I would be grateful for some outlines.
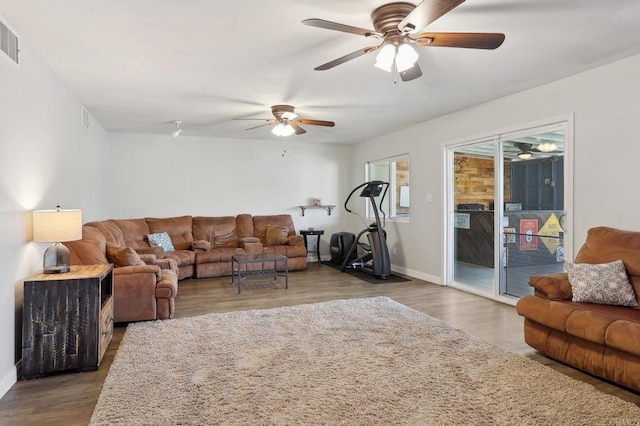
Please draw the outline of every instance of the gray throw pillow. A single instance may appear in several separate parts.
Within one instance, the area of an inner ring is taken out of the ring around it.
[[[171,252],[176,251],[169,236],[167,232],[163,232],[161,233],[156,233],[148,234],[148,238],[150,245],[155,246],[161,246],[164,252]]]
[[[633,288],[628,279],[627,273],[622,259],[613,262],[604,264],[597,264],[565,263],[565,268],[567,271],[573,294],[572,301],[579,302],[625,306],[630,306],[634,307],[638,305]]]

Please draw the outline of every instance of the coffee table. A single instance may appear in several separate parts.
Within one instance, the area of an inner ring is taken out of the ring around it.
[[[277,270],[277,262],[284,262],[285,289],[288,289],[288,257],[284,255],[273,252],[262,252],[264,253],[232,254],[232,278],[231,283],[234,284],[234,278],[237,277],[238,294],[240,295],[242,283],[245,279],[270,277],[276,280],[280,275]],[[247,270],[247,264],[263,263],[262,268],[255,270]]]

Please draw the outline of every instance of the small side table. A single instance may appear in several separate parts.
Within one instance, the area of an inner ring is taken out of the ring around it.
[[[316,251],[319,266],[322,266],[322,261],[320,255],[320,237],[324,234],[324,230],[315,229],[311,230],[299,230],[300,234],[303,236],[304,240],[305,247],[308,251],[308,245],[307,236],[317,236]]]

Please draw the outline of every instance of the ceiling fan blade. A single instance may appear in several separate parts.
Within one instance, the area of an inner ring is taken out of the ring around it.
[[[356,51],[346,55],[324,64],[314,68],[316,70],[326,70],[334,67],[348,61],[359,57],[370,52],[377,50],[379,46],[371,46]]]
[[[423,74],[420,67],[418,63],[416,62],[413,67],[401,72],[399,72],[402,81],[409,81],[413,80],[422,76]]]
[[[398,24],[398,28],[402,33],[415,34],[419,32],[425,27],[464,2],[466,0],[424,0],[419,4]]]
[[[296,121],[302,124],[317,125],[321,126],[334,127],[335,123],[331,121],[316,120],[310,119],[299,119]]]
[[[244,130],[251,130],[262,127],[267,126],[273,125],[275,123],[271,121],[273,120],[269,120],[269,122],[252,127],[251,127]]]
[[[296,134],[298,135],[306,133],[306,130],[304,129],[295,122],[293,121],[289,121],[288,124],[290,124],[294,129]]]
[[[492,50],[497,48],[502,44],[505,39],[505,35],[501,33],[463,33],[436,32],[432,33],[421,33],[414,39],[417,44],[421,46],[440,47],[472,48],[477,49],[485,49]]]
[[[301,21],[303,24],[316,27],[338,31],[350,33],[367,37],[371,36],[382,37],[383,35],[373,30],[366,29],[347,25],[316,18],[312,18]]]

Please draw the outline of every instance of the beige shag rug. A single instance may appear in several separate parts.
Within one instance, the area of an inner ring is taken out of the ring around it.
[[[384,297],[335,301],[271,309],[212,314],[190,318],[132,324],[128,328],[108,374],[91,420],[92,425],[479,425],[621,425],[640,424],[640,407],[602,393],[590,385],[574,380],[529,359],[509,352],[449,326],[443,322]]]

